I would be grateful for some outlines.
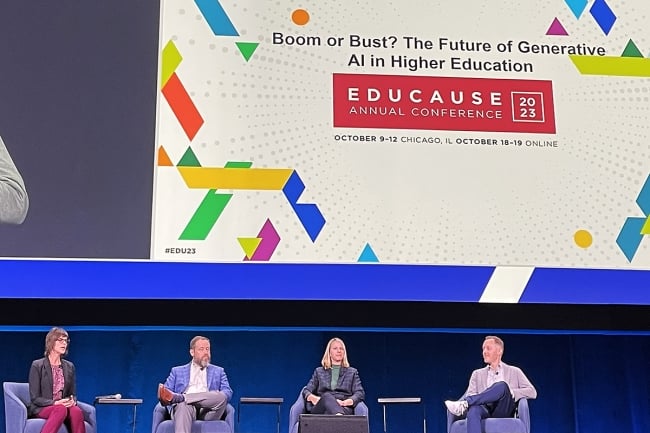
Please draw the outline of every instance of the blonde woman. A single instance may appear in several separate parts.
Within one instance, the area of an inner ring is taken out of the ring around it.
[[[301,391],[306,403],[305,407],[308,413],[317,414],[350,415],[354,413],[354,407],[366,397],[357,369],[350,366],[344,342],[339,338],[332,338],[328,343],[321,361],[321,366],[315,369],[309,382]]]

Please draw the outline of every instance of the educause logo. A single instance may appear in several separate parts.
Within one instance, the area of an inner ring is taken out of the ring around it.
[[[552,82],[543,80],[527,80],[381,75],[353,74],[333,74],[334,127],[470,131],[540,133],[556,133],[553,97]]]

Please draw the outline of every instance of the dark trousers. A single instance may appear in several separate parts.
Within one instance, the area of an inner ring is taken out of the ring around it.
[[[353,407],[343,407],[338,404],[335,397],[331,394],[323,394],[317,404],[313,406],[310,412],[312,414],[330,414],[334,415],[336,414],[349,415],[353,414]]]
[[[504,382],[496,382],[480,394],[469,396],[465,398],[468,404],[468,409],[466,417],[467,421],[467,433],[481,433],[481,420],[485,418],[504,418],[513,416],[516,406],[508,385]]]

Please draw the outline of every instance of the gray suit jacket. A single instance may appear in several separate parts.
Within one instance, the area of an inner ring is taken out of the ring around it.
[[[19,224],[23,222],[27,214],[29,203],[28,197],[23,180],[6,148],[2,138],[0,138],[0,223],[4,223]]]
[[[314,371],[311,379],[302,391],[303,398],[306,398],[310,393],[320,396],[326,393],[332,394],[338,399],[344,400],[350,398],[353,400],[353,407],[365,399],[365,392],[362,386],[357,369],[352,367],[341,367],[337,384],[334,389],[331,388],[332,370],[318,367]]]
[[[51,365],[48,358],[45,357],[40,359],[33,361],[29,373],[29,390],[31,403],[29,407],[29,416],[35,415],[44,407],[50,406],[54,404],[53,395],[53,379]],[[73,363],[61,358],[61,365],[64,377],[64,386],[62,396],[64,398],[71,396],[76,396],[75,368]]]
[[[516,401],[522,398],[535,399],[537,395],[537,391],[520,368],[508,365],[501,360],[503,375],[503,379],[508,385]],[[487,387],[487,379],[489,366],[473,371],[470,380],[467,390],[464,395],[475,395],[484,391]]]

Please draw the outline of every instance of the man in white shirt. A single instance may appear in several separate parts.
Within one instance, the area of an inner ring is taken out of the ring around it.
[[[170,406],[175,429],[175,433],[190,433],[193,420],[218,420],[222,418],[233,393],[230,387],[225,370],[221,367],[211,364],[210,342],[207,337],[195,336],[190,343],[191,362],[185,365],[173,367],[164,385],[159,383],[158,392],[158,400],[165,406]]]
[[[481,433],[481,420],[485,418],[500,418],[513,417],[517,401],[522,398],[534,399],[537,395],[537,391],[525,375],[522,370],[517,367],[508,365],[501,360],[504,350],[504,341],[497,336],[486,336],[482,346],[483,359],[487,366],[473,371],[470,380],[469,385],[462,399],[457,401],[445,401],[446,408],[456,416],[466,415],[468,433]]]

